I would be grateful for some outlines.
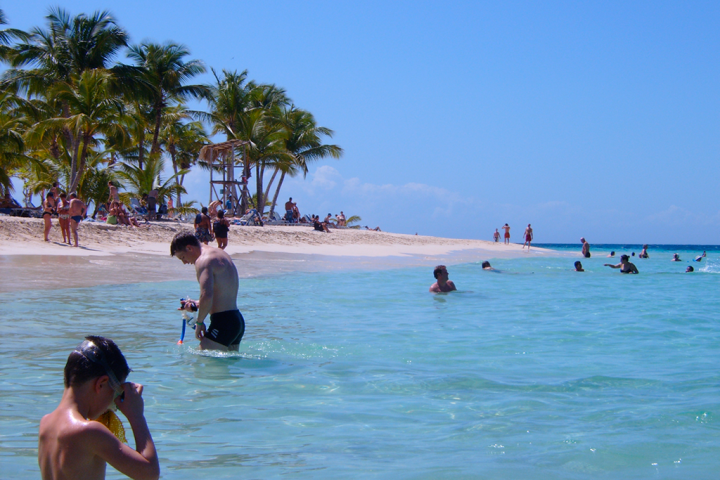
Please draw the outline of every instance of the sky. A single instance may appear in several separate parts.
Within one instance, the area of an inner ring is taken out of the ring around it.
[[[75,15],[108,8],[135,43],[172,41],[186,45],[194,58],[217,70],[248,70],[250,79],[283,87],[296,106],[313,113],[319,125],[334,129],[334,137],[325,141],[343,147],[344,157],[314,162],[307,176],[286,180],[279,201],[292,196],[302,213],[360,215],[362,224],[395,232],[461,238],[491,239],[494,230],[508,222],[514,240],[520,240],[525,226],[531,222],[537,243],[577,243],[582,235],[591,243],[717,244],[720,237],[720,205],[715,188],[720,170],[720,2],[605,1],[601,2],[388,1],[223,1],[209,2],[127,0],[123,2],[69,0],[61,3],[28,0],[0,3],[11,27],[25,29],[42,24],[50,5],[59,5]],[[188,198],[207,204],[209,173],[197,171],[187,178]],[[197,83],[213,81],[209,71]]]

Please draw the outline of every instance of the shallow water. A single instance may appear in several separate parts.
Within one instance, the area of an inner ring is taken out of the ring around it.
[[[650,260],[634,260],[642,274],[624,275],[601,265],[609,261],[598,246],[592,259],[582,260],[586,273],[571,272],[574,256],[492,260],[503,273],[483,271],[477,262],[447,267],[460,292],[433,295],[426,292],[432,281],[431,269],[416,267],[376,271],[353,270],[242,279],[238,303],[248,324],[239,354],[215,356],[198,352],[190,331],[183,346],[176,345],[182,320],[175,310],[182,295],[196,296],[197,284],[190,280],[0,294],[0,322],[4,331],[0,339],[0,452],[4,478],[37,478],[37,426],[41,416],[55,408],[62,391],[62,369],[68,354],[86,334],[104,334],[119,343],[133,370],[129,380],[145,384],[146,415],[161,458],[163,478],[455,478],[609,478],[716,478],[720,465],[720,437],[716,421],[720,404],[719,344],[720,252],[708,250],[709,257],[694,274],[682,274],[689,262],[669,263],[672,250],[651,249]],[[684,261],[700,252],[679,250]],[[110,467],[107,478],[124,478]]]

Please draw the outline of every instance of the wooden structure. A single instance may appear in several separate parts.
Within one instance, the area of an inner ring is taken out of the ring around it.
[[[242,216],[248,207],[250,197],[247,185],[250,174],[249,164],[245,161],[247,157],[247,141],[237,140],[230,140],[225,142],[203,146],[199,153],[199,158],[207,163],[210,168],[210,203],[217,200],[222,202],[222,208],[226,209],[226,202],[231,198],[233,207],[231,211],[226,212],[235,216]],[[243,173],[240,181],[235,178],[235,168],[241,168]],[[240,158],[236,160],[236,153],[240,153]],[[217,186],[220,186],[219,192]]]

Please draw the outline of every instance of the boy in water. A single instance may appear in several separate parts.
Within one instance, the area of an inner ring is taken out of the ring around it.
[[[122,353],[112,340],[97,336],[89,336],[69,355],[64,372],[64,390],[62,398],[56,410],[44,416],[40,423],[38,457],[41,475],[44,480],[61,479],[105,479],[106,462],[128,477],[135,479],[159,479],[160,470],[156,450],[143,414],[144,404],[142,397],[143,385],[124,382],[130,370]],[[123,443],[103,424],[95,420],[112,407],[113,403],[126,416],[132,428],[136,446],[136,451]]]

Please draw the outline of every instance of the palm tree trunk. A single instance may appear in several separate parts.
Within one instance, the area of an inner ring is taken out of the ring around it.
[[[276,191],[274,195],[270,212],[271,218],[274,211],[282,184],[285,176],[285,172],[283,171],[279,180],[279,182]]]
[[[162,105],[156,105],[156,120],[153,134],[153,138],[151,150],[151,154],[158,153],[160,149],[158,140],[160,127],[162,122]]]
[[[139,141],[138,160],[138,165],[141,170],[143,168],[144,156],[144,131],[142,137]]]
[[[72,151],[71,169],[70,180],[70,185],[77,185],[78,167],[78,161],[80,144],[79,137],[73,138]],[[72,188],[68,188],[68,193],[75,191]]]
[[[278,171],[278,168],[275,168],[270,180],[267,185],[265,190],[264,197],[266,200],[269,196],[269,193],[271,186],[273,183]]]
[[[87,153],[89,144],[89,137],[84,135],[83,140],[83,146],[77,171],[70,188],[70,193],[76,192],[81,178],[83,176],[86,164]]]
[[[264,203],[262,185],[263,184],[261,171],[260,164],[260,160],[256,164],[256,186],[257,204],[257,208],[258,212],[262,217],[264,207]]]

